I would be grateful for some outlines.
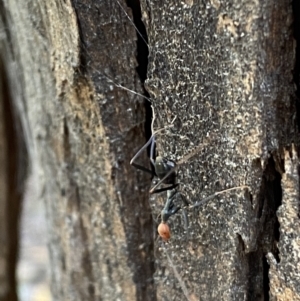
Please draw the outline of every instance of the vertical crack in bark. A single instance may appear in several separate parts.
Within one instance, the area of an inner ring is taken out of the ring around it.
[[[270,267],[268,263],[265,255],[262,256],[263,272],[263,281],[264,299],[262,300],[267,301],[269,301],[269,294],[270,286],[269,275],[269,271]]]
[[[279,207],[282,203],[281,175],[276,169],[276,164],[272,155],[269,159],[263,176],[264,198],[265,205],[264,205],[262,218],[263,218],[264,228],[262,242],[263,240],[263,250],[265,254],[271,251],[279,263],[279,252],[277,247],[277,243],[280,238],[280,234],[279,229],[280,225],[276,213]],[[282,165],[282,162],[279,163]]]
[[[16,291],[17,291],[16,270],[19,252],[19,228],[21,209],[21,202],[24,192],[24,187],[27,171],[27,152],[22,129],[17,115],[13,107],[13,101],[6,74],[3,61],[0,57],[0,75],[2,90],[3,109],[4,113],[3,119],[4,125],[6,144],[7,162],[5,167],[7,176],[6,181],[7,190],[6,203],[6,218],[7,224],[6,229],[8,230],[7,237],[7,255],[6,259],[7,263],[7,272],[6,277],[8,278],[9,288],[7,299],[3,299],[13,301],[18,299]]]
[[[280,238],[280,231],[279,233],[280,224],[276,213],[279,207],[282,203],[282,198],[281,175],[276,169],[275,162],[272,156],[269,160],[267,168],[269,168],[268,172],[273,175],[268,178],[266,190],[268,194],[268,206],[270,209],[270,213],[275,216],[270,216],[273,222],[273,231],[270,233],[272,241],[271,242],[271,250],[273,254],[277,260],[277,262],[280,262],[279,251],[277,247],[277,243]],[[284,166],[282,162],[281,161],[281,165]]]
[[[127,6],[131,8],[133,17],[132,24],[136,29],[137,39],[137,53],[136,58],[138,63],[138,67],[136,69],[143,87],[143,93],[149,100],[150,96],[146,90],[144,84],[147,77],[148,57],[149,53],[148,44],[148,38],[145,26],[142,20],[141,8],[139,0],[126,0]],[[153,119],[152,112],[151,103],[146,99],[144,99],[145,111],[145,134],[146,142],[152,134],[151,127],[152,117]],[[146,300],[142,289],[138,288],[137,293],[137,300]],[[154,257],[150,268],[152,272],[152,276],[151,283],[153,280],[153,276],[155,272]],[[157,299],[154,293],[152,297],[154,301]],[[148,157],[150,153],[150,147],[148,150]],[[135,276],[139,276],[138,271]],[[136,278],[137,282],[140,280]],[[152,243],[152,248],[154,245]],[[149,298],[150,296],[146,297]],[[153,252],[150,253],[153,254]]]
[[[66,117],[65,119],[64,117],[63,124],[63,140],[64,148],[63,146],[64,154],[64,159],[67,163],[70,159],[71,151],[71,147],[69,139],[69,130]]]
[[[141,9],[139,0],[126,0],[127,5],[131,8],[133,16],[133,20],[132,21],[137,29],[138,30],[137,35],[137,57],[138,66],[136,69],[141,81],[143,85],[143,90],[144,94],[147,98],[151,98],[149,94],[146,90],[144,86],[145,81],[147,77],[148,59],[149,52],[148,45],[148,38],[145,26],[142,20]],[[150,102],[144,98],[145,108],[146,110],[145,129],[146,140],[148,140],[152,134],[151,131],[152,111]]]
[[[265,295],[264,280],[263,260],[264,256],[262,251],[259,248],[257,251],[246,254],[245,253],[245,257],[247,261],[247,265],[249,270],[248,273],[248,290],[247,299],[248,301],[265,300],[263,297]]]
[[[294,37],[296,41],[295,65],[294,68],[293,78],[297,88],[296,91],[296,103],[297,117],[297,121],[298,131],[300,131],[300,43],[299,45],[300,39],[300,2],[297,0],[293,0],[292,3],[294,19]]]
[[[283,166],[283,162],[275,162],[274,158],[275,157],[271,156],[268,161],[266,168],[263,175],[263,182],[261,190],[264,200],[264,204],[262,210],[262,214],[261,218],[263,230],[262,231],[261,243],[263,255],[262,257],[263,279],[264,300],[269,300],[269,292],[270,288],[269,279],[269,266],[266,259],[266,255],[269,251],[273,254],[277,261],[280,262],[279,253],[277,246],[277,244],[280,238],[280,234],[279,229],[280,225],[276,213],[279,207],[282,203],[281,175],[276,168],[276,164]]]
[[[260,221],[257,225],[258,229],[257,246],[258,246],[257,250],[246,255],[248,262],[249,269],[248,282],[248,299],[251,300],[261,300],[259,299],[269,300],[270,281],[269,278],[269,266],[265,255],[271,251],[278,263],[280,259],[277,244],[280,238],[279,228],[280,226],[276,213],[282,202],[281,173],[277,170],[283,170],[283,162],[274,161],[280,157],[275,155],[271,156],[268,161],[262,177],[262,181],[256,207],[256,219]]]

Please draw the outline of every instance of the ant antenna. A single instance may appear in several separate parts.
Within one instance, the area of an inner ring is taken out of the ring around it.
[[[202,148],[209,144],[208,142],[204,141],[200,144],[201,145],[196,146],[193,150],[182,158],[177,162],[177,165],[180,165],[187,162],[189,160],[194,156],[198,154]]]
[[[217,196],[224,193],[228,193],[227,192],[239,189],[250,189],[250,187],[246,185],[241,185],[243,186],[238,186],[223,190],[215,193],[201,200],[190,206],[185,207],[189,209],[192,208],[194,208],[204,204],[205,203]]]
[[[108,80],[108,82],[110,82],[115,86],[120,88],[133,94],[141,97],[147,100],[151,103],[152,102],[151,99],[146,96],[128,88],[127,88],[116,82],[108,76],[98,70],[94,67],[90,65],[88,65],[89,68],[94,71],[101,76],[102,76]],[[85,45],[82,45],[84,48],[87,54],[89,55],[89,53]],[[154,114],[154,111],[151,105],[152,110],[152,114]],[[121,7],[122,7],[120,3],[116,0]],[[123,10],[125,9],[123,8],[122,8]],[[128,14],[127,16],[129,17]]]
[[[155,141],[155,136],[153,136],[153,140],[151,145],[150,154],[150,160],[153,165],[155,164],[154,155],[154,146],[156,142]]]
[[[151,148],[151,155],[150,159],[153,164],[154,158],[153,160],[154,149],[155,135],[160,132],[166,129],[167,128],[162,128],[157,130],[152,134],[152,135],[144,146],[136,153],[132,159],[131,159],[130,163],[132,166],[137,157],[139,157],[139,156],[144,149],[147,148],[150,143],[152,143]],[[173,126],[172,124],[167,127],[169,127]]]
[[[173,270],[174,274],[178,281],[180,285],[183,292],[183,293],[188,301],[191,301],[188,290],[184,282],[178,272],[176,267],[172,261],[168,253],[168,252],[164,246],[162,247],[167,257],[169,264]]]
[[[118,0],[116,0],[116,1],[123,11],[128,19],[129,19],[130,22],[134,27],[136,31],[147,46],[148,47],[149,47],[148,43],[146,41],[143,36],[134,23],[123,7],[119,2]]]
[[[131,92],[131,93],[141,97],[147,100],[151,103],[151,99],[142,94],[139,93],[123,86],[113,81],[111,78],[104,74],[98,71],[96,68],[92,67],[91,68],[99,74],[104,77],[110,82],[114,84],[115,86],[127,91]],[[153,112],[153,107],[152,110]]]
[[[154,133],[154,122],[156,118],[156,117],[153,106],[151,104],[152,114],[151,129],[151,133]]]
[[[155,141],[155,137],[156,133],[157,133],[165,129],[172,127],[175,120],[176,120],[177,116],[177,115],[175,116],[171,122],[171,124],[161,129],[154,131],[153,127],[154,125],[155,118],[156,118],[153,107],[152,108],[152,117],[151,128],[151,132],[154,133],[151,137],[153,137],[153,140],[151,145],[150,154],[150,160],[153,165],[155,165],[154,154],[154,146],[156,142]]]

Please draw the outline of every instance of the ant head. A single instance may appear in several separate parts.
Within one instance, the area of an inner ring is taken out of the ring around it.
[[[158,227],[158,232],[161,238],[165,241],[169,240],[171,235],[170,234],[170,229],[168,225],[169,224],[164,223],[160,223]]]

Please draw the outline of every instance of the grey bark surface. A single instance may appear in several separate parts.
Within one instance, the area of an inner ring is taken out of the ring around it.
[[[129,164],[130,157],[140,144],[145,143],[144,128],[144,101],[112,84],[100,71],[104,70],[106,76],[111,76],[133,90],[139,91],[139,81],[135,73],[136,62],[135,55],[136,34],[131,24],[125,24],[126,16],[116,3],[105,2],[102,7],[94,6],[93,23],[87,24],[91,41],[80,42],[85,37],[85,25],[77,17],[71,2],[48,1],[4,1],[2,13],[2,41],[9,50],[3,59],[7,66],[14,91],[19,90],[23,98],[14,97],[15,104],[23,122],[31,162],[38,165],[40,180],[40,199],[46,203],[49,234],[49,246],[52,269],[52,290],[54,300],[152,300],[154,292],[152,275],[154,270],[153,260],[152,219],[147,197],[150,183],[148,177],[135,171]],[[84,14],[89,5],[82,2],[79,13]],[[88,47],[94,40],[98,43],[93,50]],[[96,29],[100,30],[98,39],[95,33]],[[115,37],[114,47],[110,44]]]
[[[293,15],[291,3],[287,0],[255,2],[233,0],[222,3],[218,1],[141,1],[142,15],[147,31],[150,51],[146,87],[150,94],[155,117],[154,129],[165,128],[157,137],[157,148],[160,154],[175,161],[184,161],[178,168],[179,193],[192,204],[217,191],[241,185],[249,187],[220,195],[205,205],[188,210],[188,228],[180,213],[170,218],[171,238],[168,244],[156,238],[155,218],[161,210],[166,199],[166,193],[150,198],[148,192],[151,182],[148,176],[129,165],[130,158],[146,141],[145,127],[149,123],[144,99],[120,86],[144,94],[137,66],[137,35],[133,26],[131,10],[124,1],[1,1],[1,56],[10,84],[12,104],[21,121],[30,161],[38,166],[40,178],[40,198],[46,205],[52,275],[52,293],[55,300],[300,300],[299,271],[299,184],[298,135],[293,75],[296,46],[292,30]],[[183,158],[194,152],[189,161]],[[131,7],[136,8],[139,3],[133,2]],[[147,166],[146,155],[142,160]]]
[[[295,136],[296,125],[295,88],[292,75],[295,62],[295,46],[291,29],[293,17],[290,1],[265,2],[231,1],[225,5],[218,1],[205,2],[197,1],[173,2],[159,1],[143,2],[144,18],[147,25],[150,50],[147,86],[153,97],[153,104],[157,119],[156,128],[168,128],[159,138],[158,145],[163,155],[176,161],[180,160],[202,144],[202,148],[197,155],[181,166],[179,176],[181,192],[193,203],[214,192],[241,185],[249,186],[248,191],[238,191],[220,196],[208,204],[189,213],[190,225],[186,233],[179,217],[172,220],[173,237],[171,242],[164,247],[175,267],[181,272],[170,274],[171,267],[168,258],[163,254],[157,265],[156,273],[160,279],[157,287],[161,300],[170,297],[182,301],[184,290],[187,300],[293,300],[299,299],[299,216],[294,213],[299,212],[298,177],[298,157],[291,144],[299,140]],[[269,271],[265,255],[274,260]],[[289,221],[289,210],[294,210],[293,223]],[[291,177],[295,190],[289,189]],[[292,238],[286,236],[290,230],[294,234]],[[292,254],[286,250],[295,245]]]

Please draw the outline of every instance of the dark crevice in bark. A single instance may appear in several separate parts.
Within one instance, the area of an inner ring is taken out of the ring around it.
[[[266,255],[270,251],[279,263],[279,251],[277,247],[277,244],[280,238],[279,228],[280,226],[276,213],[282,201],[281,174],[277,171],[276,164],[277,162],[277,167],[283,168],[283,162],[279,162],[275,161],[278,156],[270,156],[270,157],[263,172],[262,181],[257,203],[256,216],[260,221],[260,226],[258,231],[257,244],[257,251],[248,254],[249,276],[249,300],[269,300],[269,292],[270,286],[268,272],[269,274],[269,266],[267,262]],[[259,287],[258,279],[261,279]],[[264,295],[259,298],[258,294]]]
[[[300,168],[299,164],[297,169],[298,179],[298,187],[300,187]],[[297,213],[299,220],[300,218],[300,206],[298,203],[298,215]],[[298,157],[299,159],[299,156]]]
[[[64,118],[63,127],[63,131],[64,137],[63,135],[64,151],[64,158],[67,163],[70,158],[71,150],[71,147],[69,139],[69,130],[66,118]]]
[[[148,38],[145,26],[142,20],[141,9],[139,0],[126,0],[127,5],[131,8],[133,16],[133,22],[136,28],[138,29],[137,34],[137,58],[138,66],[136,69],[141,81],[143,85],[143,90],[144,94],[147,98],[151,98],[149,94],[146,90],[144,86],[145,81],[147,77],[148,57],[149,53],[148,44]],[[151,103],[145,99],[146,116],[145,129],[146,140],[148,140],[152,134],[151,129],[152,114]]]
[[[262,297],[264,294],[263,278],[262,273],[263,273],[262,260],[262,252],[259,248],[257,251],[246,254],[247,261],[249,270],[248,279],[248,291],[247,300],[250,301],[263,300]]]
[[[6,229],[8,230],[7,237],[7,275],[9,282],[9,292],[6,300],[14,301],[18,300],[17,295],[16,266],[17,267],[19,251],[19,231],[21,208],[21,202],[23,197],[27,170],[27,152],[23,133],[20,121],[14,109],[12,95],[9,86],[7,75],[2,59],[0,57],[0,77],[3,95],[1,97],[3,98],[4,122],[4,126],[6,139],[7,153],[7,161],[6,166],[7,174],[6,185],[7,185],[6,210],[7,224]]]
[[[257,218],[260,219],[262,217],[264,205],[265,197],[264,193],[265,191],[265,181],[263,181],[261,187],[258,197],[257,212]]]
[[[267,301],[269,300],[269,298],[270,283],[269,276],[269,269],[270,267],[268,263],[265,254],[262,259],[263,267],[263,281],[264,299],[262,300]]]
[[[133,17],[132,21],[136,29],[137,39],[137,53],[136,57],[138,64],[136,70],[140,80],[143,86],[143,93],[146,98],[150,99],[150,95],[145,88],[144,84],[147,77],[148,59],[149,52],[148,45],[148,39],[146,29],[144,24],[142,20],[141,9],[139,0],[126,0],[127,6],[131,8]],[[152,133],[151,129],[152,117],[152,110],[150,101],[144,98],[145,112],[145,139],[146,141],[151,137]],[[138,286],[136,296],[137,300],[145,300],[145,294],[144,296],[145,289]],[[155,272],[154,257],[150,268],[154,276]],[[156,300],[156,295],[152,293],[152,296],[147,296],[147,299]],[[153,276],[152,279],[148,279],[148,285],[153,286]],[[153,250],[148,249],[149,251],[148,256],[153,256]],[[148,224],[149,229],[153,227],[151,222]],[[136,282],[139,283],[141,279],[135,279]],[[148,157],[150,153],[150,145],[148,151]],[[151,247],[154,248],[154,244],[152,242]],[[140,275],[137,271],[136,276]]]
[[[269,278],[269,265],[266,258],[266,253],[271,252],[278,262],[280,262],[279,251],[277,247],[277,243],[280,238],[280,234],[279,229],[280,225],[276,213],[282,201],[281,175],[276,169],[276,163],[273,156],[271,156],[268,161],[266,168],[263,175],[263,182],[262,187],[264,198],[264,205],[262,211],[262,215],[261,219],[262,223],[262,237],[260,238],[262,250],[263,285],[264,295],[264,300],[269,300],[270,281]],[[281,166],[283,166],[283,162],[277,162]]]
[[[89,10],[87,4],[82,1],[79,2],[75,0],[76,1],[72,1],[72,6],[74,7],[74,11],[76,15],[77,23],[78,30],[80,43],[79,44],[80,50],[79,54],[80,60],[80,64],[78,68],[78,74],[84,74],[88,73],[88,66],[93,59],[92,55],[93,54],[89,53],[88,46],[92,43],[89,43],[88,39],[87,41],[84,34],[85,30],[85,25],[87,24],[82,23],[82,19],[80,13],[81,11],[85,11]]]
[[[272,157],[269,161],[271,160],[272,164],[274,163],[274,174],[275,178],[273,179],[272,186],[274,187],[270,187],[273,189],[273,202],[272,202],[275,214],[275,219],[273,229],[273,233],[274,239],[272,247],[272,252],[278,263],[280,262],[278,246],[277,248],[277,242],[279,241],[280,237],[280,224],[276,213],[279,207],[282,203],[282,194],[281,179],[282,179],[281,175],[275,168],[275,163],[274,161]]]
[[[133,16],[133,20],[132,21],[137,29],[138,29],[137,36],[137,55],[138,67],[136,68],[142,82],[146,81],[147,74],[148,56],[149,52],[147,42],[148,44],[148,39],[146,29],[144,24],[141,18],[141,9],[140,4],[138,0],[126,0],[127,5],[131,8]]]
[[[297,0],[293,0],[292,3],[294,19],[294,37],[296,41],[296,45],[295,62],[293,77],[297,88],[296,91],[296,101],[297,121],[298,131],[300,131],[300,47],[300,43],[299,45],[300,39],[300,2]]]
[[[264,172],[264,192],[266,205],[263,209],[264,221],[264,234],[263,243],[264,241],[263,249],[264,253],[272,252],[277,261],[280,262],[279,251],[277,247],[277,243],[280,238],[280,230],[279,232],[280,225],[276,213],[279,207],[282,203],[281,174],[276,170],[275,163],[272,155],[268,161],[266,168]]]
[[[245,245],[244,241],[242,237],[238,232],[237,235],[237,236],[239,244],[239,252],[245,252]]]

